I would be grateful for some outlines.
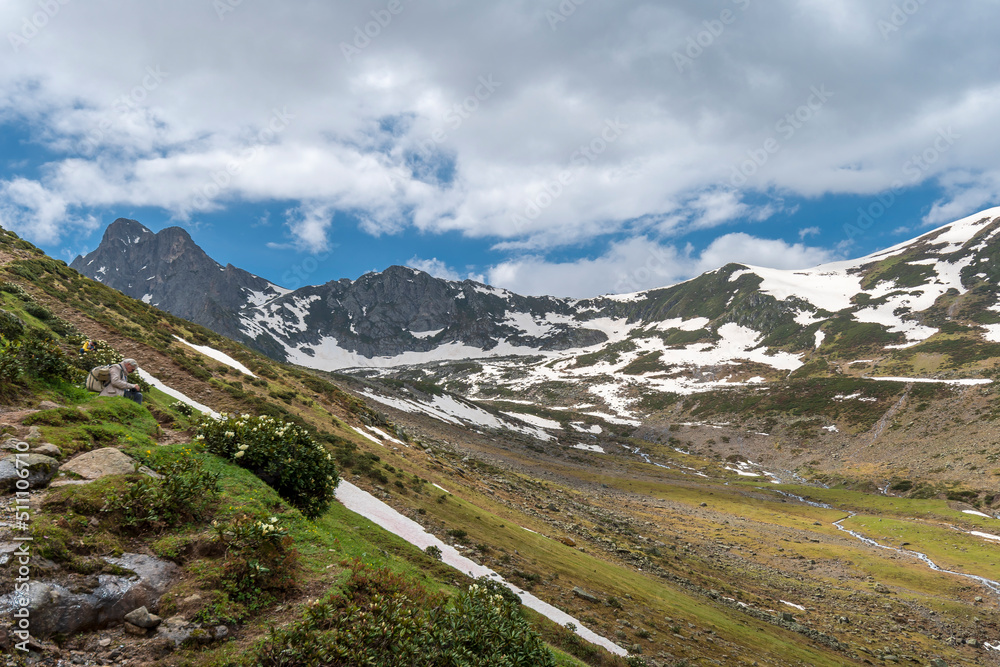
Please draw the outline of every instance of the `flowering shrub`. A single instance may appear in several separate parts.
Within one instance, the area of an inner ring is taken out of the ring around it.
[[[159,530],[183,520],[195,518],[202,514],[214,500],[219,490],[219,474],[205,471],[202,462],[192,457],[184,457],[161,468],[162,480],[143,475],[129,480],[121,492],[110,491],[106,496],[102,511],[110,513],[121,528],[128,532],[140,533]]]
[[[540,638],[526,623],[514,596],[499,584],[482,578],[448,602],[386,569],[355,562],[341,592],[310,606],[302,620],[272,634],[263,644],[243,658],[242,665],[294,667],[321,664],[395,667],[399,665],[432,665],[438,667],[554,667],[556,663]]]
[[[82,337],[76,337],[70,340],[74,345],[81,345],[80,352],[73,362],[80,369],[89,372],[92,368],[120,363],[125,358],[106,342],[102,340],[98,340],[90,341],[90,349],[85,351],[82,346],[86,339]]]
[[[252,472],[272,487],[286,500],[310,518],[315,518],[325,511],[334,497],[334,490],[339,480],[336,466],[330,454],[301,427],[266,416],[245,415],[222,415],[218,419],[206,417],[199,424],[196,440],[204,442],[208,451],[233,461]]]
[[[185,416],[189,417],[193,415],[195,411],[192,406],[179,400],[178,400],[168,406],[172,409]]]
[[[291,547],[293,541],[286,528],[279,525],[277,517],[271,517],[267,520],[259,520],[242,513],[225,526],[213,522],[217,532],[216,538],[225,545],[225,556],[220,584],[222,588],[233,600],[244,603],[251,608],[258,608],[272,602],[276,593],[293,587],[293,576],[298,556],[297,552]]]
[[[0,310],[0,338],[5,338],[9,340],[15,340],[21,337],[24,332],[24,323],[14,314],[4,310]]]

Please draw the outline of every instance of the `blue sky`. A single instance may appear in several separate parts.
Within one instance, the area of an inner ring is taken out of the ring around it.
[[[1000,5],[982,0],[955,5],[907,0],[726,0],[698,1],[505,0],[495,3],[395,0],[350,3],[258,3],[230,0],[135,3],[12,0],[0,6],[6,53],[0,60],[0,223],[67,261],[96,247],[105,226],[118,217],[135,218],[153,230],[182,225],[209,254],[290,287],[359,275],[403,263],[453,280],[469,277],[524,293],[582,297],[668,285],[731,261],[790,269],[861,256],[998,203],[1000,135],[993,130],[1000,89],[999,49],[990,31],[1000,17]]]

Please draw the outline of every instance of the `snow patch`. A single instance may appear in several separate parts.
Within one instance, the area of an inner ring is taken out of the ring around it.
[[[174,335],[174,338],[190,348],[194,349],[204,355],[227,365],[237,370],[246,375],[256,378],[256,376],[245,366],[228,355],[211,347],[196,345]]]

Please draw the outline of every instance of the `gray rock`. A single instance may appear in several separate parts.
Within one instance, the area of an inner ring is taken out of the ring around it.
[[[38,406],[40,410],[44,410],[57,409],[61,407],[60,405],[51,401],[46,400],[40,402]]]
[[[215,627],[213,632],[215,640],[220,641],[228,637],[229,632],[227,626],[223,625],[219,625]]]
[[[114,447],[107,447],[82,454],[63,464],[59,469],[63,472],[72,472],[86,479],[92,480],[111,475],[132,474],[136,469],[136,461]]]
[[[6,454],[0,461],[0,491],[13,489],[20,478],[19,470],[27,469],[29,475],[25,478],[32,489],[38,489],[46,487],[59,469],[58,461],[50,457],[40,454],[18,452],[14,454]]]
[[[30,452],[40,454],[54,458],[62,458],[62,452],[58,447],[50,443],[43,443],[31,449]]]
[[[145,636],[149,633],[147,629],[133,624],[129,622],[125,622],[123,625],[125,633],[132,635],[139,636]]]
[[[166,619],[157,629],[157,637],[167,639],[173,642],[174,645],[179,647],[182,643],[189,639],[198,627],[189,623],[181,616],[176,616]]]
[[[943,659],[935,658],[930,661],[930,667],[948,667],[947,663]]]
[[[75,593],[58,584],[36,581],[29,582],[28,601],[33,636],[46,637],[58,634],[68,635],[81,631],[99,628],[122,621],[127,613],[140,607],[153,608],[179,570],[175,564],[149,556],[136,554],[125,554],[120,558],[104,558],[109,562],[132,571],[134,576],[112,575],[98,575],[96,587],[92,591]],[[0,596],[0,616],[10,613],[18,606],[14,593]]]
[[[598,603],[600,601],[597,597],[582,589],[578,587],[573,587],[572,593],[576,596],[588,602],[594,603]]]
[[[163,620],[159,617],[149,613],[146,607],[142,606],[125,615],[124,619],[126,622],[145,629],[151,629],[160,625]]]
[[[30,443],[34,443],[42,438],[41,432],[38,426],[30,426],[28,435],[24,439]]]
[[[0,450],[15,451],[24,452],[30,450],[30,444],[13,437],[7,437],[0,444]]]

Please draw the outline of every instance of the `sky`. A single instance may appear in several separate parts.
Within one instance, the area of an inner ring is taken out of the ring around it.
[[[1000,99],[1000,4],[994,0],[661,0],[496,0],[384,0],[348,2],[232,0],[6,0],[0,6],[0,176],[0,224],[66,261],[95,249],[106,226],[118,217],[135,218],[153,230],[182,225],[210,255],[290,288],[364,274],[401,263],[450,280],[470,278],[522,293],[580,297],[629,292],[672,284],[732,261],[788,269],[865,255],[996,204],[1000,198],[1000,132],[995,128]]]

